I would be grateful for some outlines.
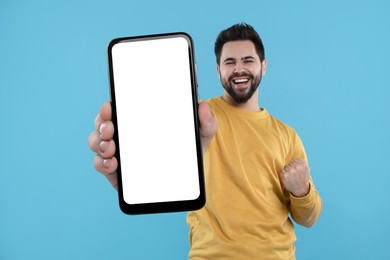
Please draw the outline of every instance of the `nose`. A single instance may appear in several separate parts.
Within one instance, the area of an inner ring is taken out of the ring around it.
[[[237,62],[235,68],[234,72],[239,73],[243,72],[244,70],[244,64],[241,62]]]

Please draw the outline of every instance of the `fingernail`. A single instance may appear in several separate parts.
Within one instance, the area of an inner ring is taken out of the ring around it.
[[[102,133],[107,125],[106,124],[104,121],[103,124],[102,122],[99,128],[99,133],[101,137],[102,135]]]
[[[99,147],[102,153],[103,151],[103,153],[107,150],[109,143],[105,141],[101,141],[99,145]]]
[[[109,160],[105,159],[104,159],[102,163],[105,168],[109,168]]]

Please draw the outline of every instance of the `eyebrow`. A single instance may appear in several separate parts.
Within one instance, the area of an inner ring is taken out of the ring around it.
[[[246,56],[242,58],[240,59],[243,60],[256,59],[252,56]],[[236,59],[231,57],[227,58],[223,61],[225,62],[232,61],[236,61]]]
[[[247,57],[243,57],[242,60],[252,59],[256,59],[252,56],[245,56]]]
[[[233,61],[233,62],[237,60],[234,58],[226,58],[224,61],[224,63],[231,61]]]

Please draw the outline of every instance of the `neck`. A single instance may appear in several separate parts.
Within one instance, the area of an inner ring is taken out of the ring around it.
[[[251,112],[255,112],[259,111],[258,94],[258,89],[257,89],[250,99],[247,102],[243,103],[237,103],[225,90],[222,97],[224,101],[233,106],[237,108],[245,110]]]

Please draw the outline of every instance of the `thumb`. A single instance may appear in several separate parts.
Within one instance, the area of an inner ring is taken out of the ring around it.
[[[215,134],[218,128],[218,124],[211,111],[208,105],[204,102],[200,102],[199,105],[198,111],[199,115],[200,127],[200,131],[202,146],[203,153],[205,152],[208,146],[208,145]]]

